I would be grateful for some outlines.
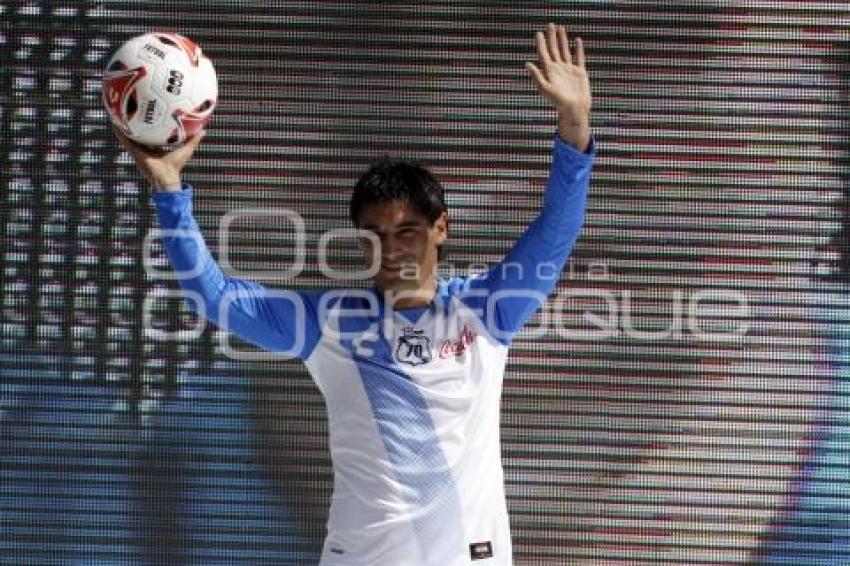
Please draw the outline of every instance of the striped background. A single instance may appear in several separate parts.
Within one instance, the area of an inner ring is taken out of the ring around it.
[[[446,183],[451,215],[447,271],[498,260],[536,212],[547,171],[554,116],[521,68],[533,55],[532,33],[552,20],[585,39],[595,101],[593,130],[600,146],[585,229],[557,292],[512,349],[504,393],[503,445],[517,564],[842,564],[850,561],[848,462],[844,382],[847,293],[841,281],[845,260],[850,6],[844,2],[750,1],[672,2],[640,1],[216,2],[0,2],[0,303],[0,564],[312,564],[321,541],[330,482],[322,399],[300,366],[291,362],[234,363],[222,355],[219,332],[188,315],[176,299],[153,298],[176,287],[144,271],[141,241],[154,224],[146,187],[112,138],[100,100],[100,74],[111,53],[128,37],[153,29],[175,30],[195,39],[217,66],[221,98],[208,137],[185,175],[197,186],[196,213],[213,248],[222,214],[245,208],[294,209],[306,219],[307,270],[293,280],[274,277],[292,261],[292,228],[281,220],[240,218],[231,225],[232,267],[257,271],[268,285],[310,288],[332,284],[317,269],[316,244],[324,231],[347,226],[347,199],[357,174],[384,153],[420,160]],[[157,330],[204,329],[199,340],[157,340],[144,327],[146,298]],[[337,241],[334,265],[356,268],[353,249]]]

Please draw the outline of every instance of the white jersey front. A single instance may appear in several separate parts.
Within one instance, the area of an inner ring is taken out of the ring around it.
[[[452,285],[443,281],[431,307],[414,311],[391,311],[367,297],[341,299],[329,313],[320,341],[305,363],[326,399],[335,482],[322,565],[410,565],[457,566],[471,564],[511,565],[511,546],[500,454],[499,429],[500,394],[507,347],[491,335],[481,317],[451,291]],[[347,313],[373,310],[373,316],[347,316]]]
[[[541,212],[500,264],[480,276],[441,280],[430,306],[414,310],[390,310],[375,289],[359,291],[272,292],[258,284],[224,275],[204,243],[191,212],[191,186],[177,193],[161,192],[153,194],[166,248],[184,289],[191,292],[202,315],[256,345],[302,359],[326,399],[334,477],[334,490],[321,566],[509,566],[513,562],[500,452],[500,395],[507,352],[512,337],[552,291],[582,224],[594,148],[582,154],[556,137],[552,168]]]

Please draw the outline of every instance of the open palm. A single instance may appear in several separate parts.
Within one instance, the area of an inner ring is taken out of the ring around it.
[[[586,133],[589,135],[588,125],[592,99],[589,80],[586,68],[583,41],[579,38],[575,39],[574,53],[570,52],[569,43],[565,27],[550,24],[545,32],[538,32],[535,37],[539,64],[528,62],[526,66],[533,81],[542,95],[548,99],[559,113],[559,132],[566,138],[583,139]]]

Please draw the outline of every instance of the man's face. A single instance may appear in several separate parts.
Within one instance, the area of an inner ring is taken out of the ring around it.
[[[414,291],[425,288],[432,284],[438,259],[438,246],[444,242],[447,236],[447,216],[445,212],[433,223],[429,222],[428,218],[405,201],[392,201],[366,205],[361,211],[358,224],[359,228],[374,233],[381,247],[377,250],[369,239],[363,238],[362,244],[368,265],[380,264],[380,269],[373,278],[376,285],[381,291]]]

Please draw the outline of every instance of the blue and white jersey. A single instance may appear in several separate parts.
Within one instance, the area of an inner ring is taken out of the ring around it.
[[[329,441],[334,470],[334,490],[321,562],[322,566],[509,566],[513,561],[500,451],[500,399],[504,369],[511,339],[552,291],[581,228],[595,146],[583,154],[556,137],[551,171],[541,212],[501,263],[481,275],[439,280],[436,294],[428,307],[398,310],[387,307],[378,291],[333,290],[279,293],[252,282],[226,276],[212,258],[200,235],[191,211],[191,186],[180,192],[156,192],[154,198],[166,248],[174,268],[183,274],[181,286],[202,299],[201,314],[246,340],[271,351],[284,352],[303,360],[326,402],[329,425]]]

